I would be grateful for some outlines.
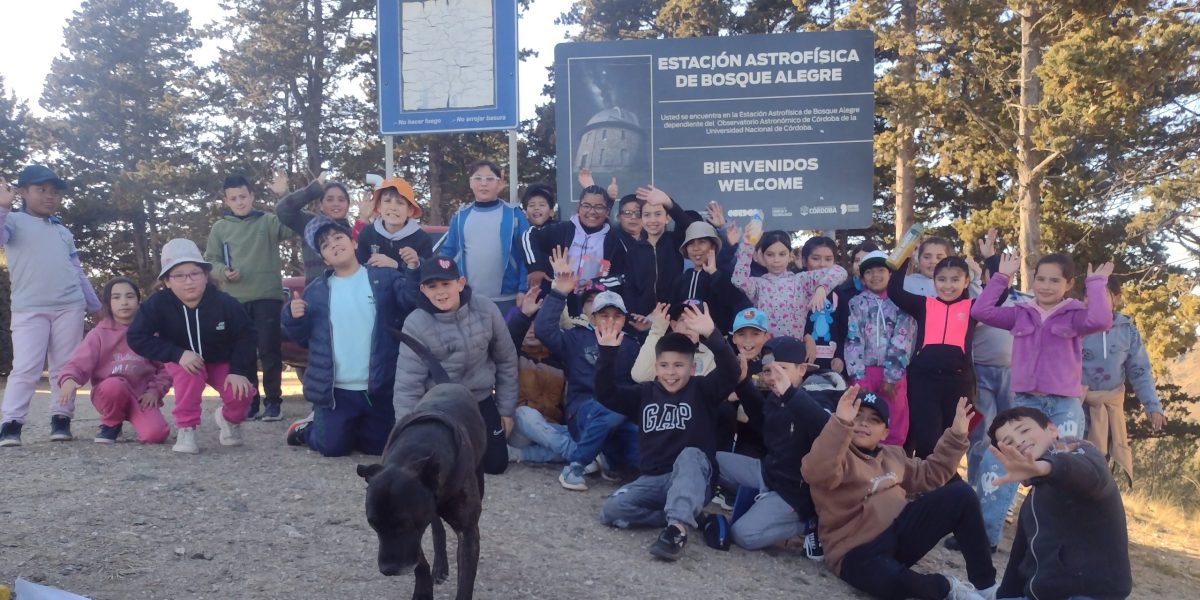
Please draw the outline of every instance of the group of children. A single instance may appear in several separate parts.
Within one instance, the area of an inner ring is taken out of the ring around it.
[[[97,300],[79,262],[70,232],[53,216],[66,184],[43,166],[26,167],[16,182],[23,209],[13,211],[14,192],[0,180],[0,236],[12,270],[15,362],[5,393],[0,446],[16,445],[43,359],[50,357],[52,439],[69,440],[74,393],[88,382],[102,422],[95,441],[113,443],[128,420],[143,443],[162,443],[171,433],[159,406],[173,388],[177,452],[197,453],[201,393],[211,385],[223,400],[214,417],[221,445],[241,445],[240,423],[255,416],[280,419],[279,330],[310,351],[302,389],[314,412],[288,427],[287,442],[331,456],[381,453],[390,430],[435,382],[431,361],[473,392],[489,432],[484,471],[501,474],[510,462],[564,463],[557,480],[568,490],[586,491],[592,473],[611,479],[637,474],[604,501],[600,520],[615,527],[662,527],[649,552],[665,560],[679,559],[691,532],[702,529],[710,546],[755,549],[795,542],[853,586],[881,598],[1125,597],[1130,585],[1123,510],[1102,450],[1080,438],[1087,434],[1119,457],[1124,441],[1110,398],[1129,376],[1157,428],[1164,423],[1135,328],[1114,329],[1110,295],[1104,291],[1112,264],[1087,269],[1086,303],[1066,297],[1076,279],[1070,258],[1052,253],[1038,260],[1028,298],[1010,289],[1020,258],[994,253],[994,233],[980,244],[984,266],[954,255],[947,239],[927,238],[917,250],[914,273],[868,241],[855,248],[841,267],[833,239],[812,237],[794,257],[790,233],[728,223],[716,202],[701,213],[684,210],[664,191],[648,185],[617,200],[616,182],[601,189],[585,171],[575,216],[558,222],[553,189],[530,185],[519,208],[498,200],[505,176],[496,164],[481,160],[467,171],[474,199],[457,212],[438,251],[417,222],[422,212],[407,181],[388,178],[362,206],[362,221],[351,224],[346,187],[321,179],[288,195],[285,176],[270,186],[282,198],[275,214],[257,211],[249,182],[232,176],[224,186],[226,213],[213,227],[203,254],[191,240],[174,239],[161,248],[160,288],[144,300],[135,282],[116,277]],[[998,584],[991,557],[1019,481],[1031,484],[1004,579]],[[290,299],[282,293],[279,242],[297,233],[304,243],[306,289]],[[911,567],[946,535],[946,544],[962,552],[969,580],[914,572]],[[84,310],[102,316],[81,344]],[[955,474],[962,456],[969,455],[968,484]],[[1094,568],[1106,571],[1103,578],[1079,577]],[[1082,407],[1094,405],[1091,432]],[[711,516],[710,500],[730,509]],[[257,361],[264,375],[260,409]]]

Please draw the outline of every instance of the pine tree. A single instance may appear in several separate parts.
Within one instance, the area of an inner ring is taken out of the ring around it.
[[[35,138],[41,154],[52,158],[71,187],[66,196],[65,213],[78,242],[85,265],[94,271],[131,275],[149,283],[157,273],[159,247],[171,236],[195,237],[201,190],[194,183],[196,166],[191,157],[198,126],[191,117],[194,99],[189,94],[189,83],[195,75],[190,52],[199,46],[188,15],[166,0],[87,0],[66,24],[64,51],[51,65],[41,103],[50,113],[44,124],[48,136]]]

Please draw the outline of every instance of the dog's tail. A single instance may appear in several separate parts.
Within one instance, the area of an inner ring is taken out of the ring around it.
[[[440,362],[424,344],[411,336],[398,330],[393,329],[393,334],[418,355],[429,370],[435,384],[449,383],[450,379]]]

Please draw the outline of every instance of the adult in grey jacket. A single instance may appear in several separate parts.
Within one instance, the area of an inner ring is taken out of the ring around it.
[[[474,295],[451,258],[433,257],[424,261],[420,269],[420,295],[417,299],[417,307],[404,322],[402,332],[424,345],[435,360],[439,362],[451,381],[464,385],[472,391],[488,429],[488,444],[484,459],[484,471],[490,474],[503,473],[508,463],[506,437],[512,426],[512,417],[518,399],[518,354],[499,309],[490,299]],[[417,351],[407,344],[401,344],[398,355],[393,400],[397,422],[414,409],[426,391],[436,384]]]

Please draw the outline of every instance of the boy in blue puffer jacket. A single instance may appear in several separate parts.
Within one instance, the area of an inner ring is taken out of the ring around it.
[[[404,270],[359,265],[350,229],[324,216],[316,216],[305,226],[304,241],[319,252],[330,269],[307,285],[302,298],[296,297],[283,309],[282,324],[289,338],[309,349],[309,362],[303,378],[304,398],[314,404],[314,414],[289,426],[286,443],[295,446],[307,445],[325,456],[345,456],[356,450],[365,454],[380,455],[394,423],[393,390],[399,341],[393,336],[415,304],[415,263],[407,264]]]

